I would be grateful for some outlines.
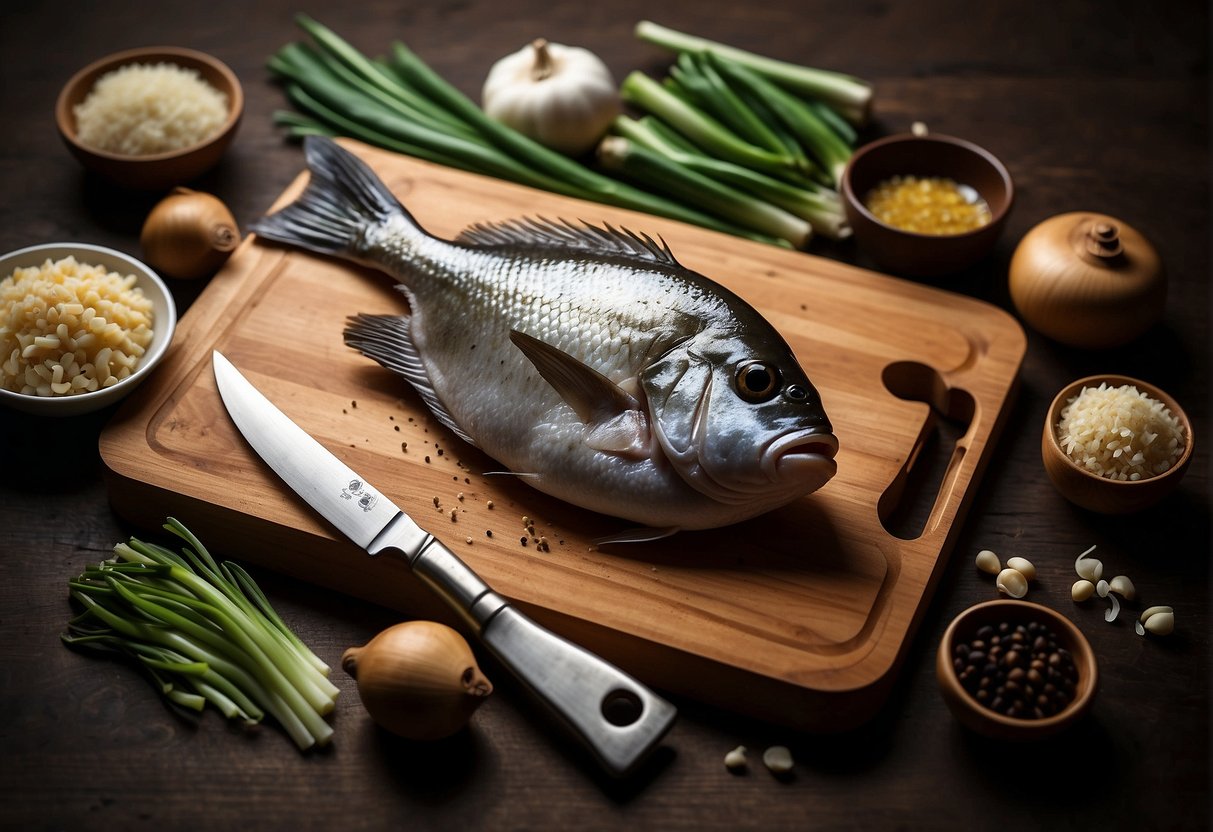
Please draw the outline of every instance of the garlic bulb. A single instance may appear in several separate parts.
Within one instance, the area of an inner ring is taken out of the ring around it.
[[[342,658],[342,668],[357,680],[361,700],[374,721],[392,733],[414,740],[435,740],[449,736],[459,730],[492,691],[492,685],[481,672],[467,643],[459,633],[443,624],[426,621],[412,621],[398,624],[383,631],[364,646],[347,649]]]
[[[621,110],[619,93],[611,72],[602,60],[586,49],[551,43],[539,38],[519,51],[503,57],[493,65],[483,85],[482,104],[486,114],[550,148],[569,155],[579,155],[593,148]]]

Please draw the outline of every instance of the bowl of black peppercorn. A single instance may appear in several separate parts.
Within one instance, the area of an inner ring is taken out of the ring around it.
[[[937,651],[936,673],[942,696],[957,719],[970,730],[988,737],[1005,740],[1034,740],[1056,735],[1083,717],[1090,707],[1098,685],[1098,668],[1095,654],[1085,636],[1069,619],[1048,607],[1021,600],[995,600],[972,606],[951,620]]]

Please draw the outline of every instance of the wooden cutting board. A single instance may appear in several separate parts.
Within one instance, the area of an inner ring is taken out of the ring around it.
[[[99,442],[114,508],[137,527],[156,528],[168,514],[181,518],[214,550],[416,616],[455,620],[398,561],[367,558],[292,494],[249,449],[225,414],[210,367],[211,350],[219,349],[288,415],[464,558],[490,585],[546,625],[660,688],[806,730],[844,729],[869,718],[884,701],[992,451],[1025,350],[1025,336],[1010,314],[967,297],[666,220],[569,199],[347,143],[374,167],[427,229],[448,238],[474,222],[538,215],[616,224],[663,237],[681,262],[718,280],[758,307],[787,339],[822,395],[840,443],[837,476],[820,491],[780,510],[729,528],[636,545],[595,547],[590,541],[632,525],[563,504],[510,477],[485,476],[500,467],[440,426],[404,382],[342,344],[347,315],[403,311],[403,299],[381,273],[248,239],[183,317],[167,360],[109,423]],[[961,431],[937,481],[923,495],[913,476],[940,414]],[[931,506],[922,532],[894,534],[885,526],[912,496]],[[303,173],[277,204],[293,199],[307,179]]]

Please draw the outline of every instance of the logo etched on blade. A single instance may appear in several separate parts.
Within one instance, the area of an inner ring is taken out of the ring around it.
[[[357,479],[350,481],[348,486],[342,489],[341,498],[348,500],[356,500],[359,507],[365,512],[369,512],[379,499],[379,495],[363,482]]]

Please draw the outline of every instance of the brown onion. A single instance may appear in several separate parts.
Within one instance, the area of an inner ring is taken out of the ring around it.
[[[140,240],[146,262],[167,277],[179,279],[195,279],[211,275],[224,263],[240,242],[240,234],[234,218],[222,201],[212,195],[178,187],[154,207],[146,219],[141,232]]]
[[[380,633],[364,646],[347,649],[342,658],[342,668],[357,680],[360,697],[371,718],[386,730],[403,737],[416,740],[435,740],[449,736],[459,730],[493,690],[492,685],[479,669],[469,646],[459,633],[443,624],[427,621],[411,621],[395,625]]]
[[[1144,236],[1127,224],[1110,216],[1088,212],[1074,212],[1051,217],[1029,231],[1017,247],[1010,264],[1009,289],[1014,304],[1027,323],[1050,338],[1069,345],[1084,348],[1106,348],[1126,344],[1143,334],[1163,317],[1167,284],[1159,254]]]

